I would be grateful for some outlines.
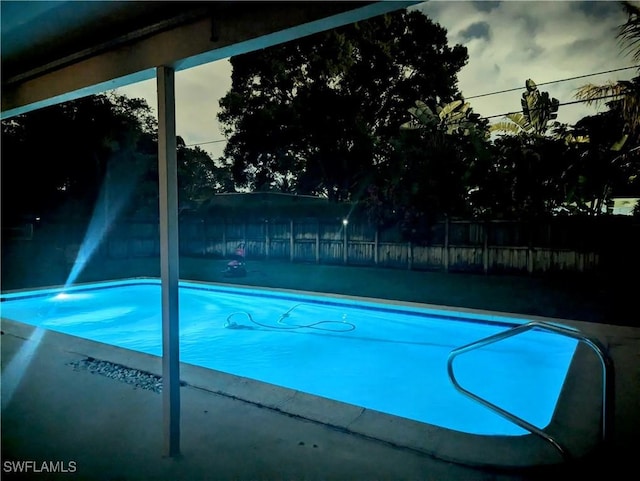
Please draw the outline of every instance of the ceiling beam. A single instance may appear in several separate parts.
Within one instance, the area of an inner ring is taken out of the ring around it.
[[[37,71],[23,72],[2,81],[2,120],[36,109],[113,89],[155,77],[155,67],[163,65],[179,71],[233,56],[264,48],[410,6],[418,1],[382,1],[377,2],[232,2],[221,4],[220,9],[212,8],[207,17],[146,36],[131,35],[122,41],[113,38],[108,47],[97,45],[94,52],[78,52],[71,56],[58,59],[48,68],[42,65]]]

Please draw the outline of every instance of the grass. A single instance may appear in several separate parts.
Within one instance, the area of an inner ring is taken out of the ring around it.
[[[633,314],[631,288],[592,277],[553,278],[414,271],[396,269],[266,261],[248,260],[248,275],[243,278],[225,278],[222,273],[227,260],[184,257],[180,259],[180,279],[330,293],[496,311],[611,324],[639,325]],[[62,253],[53,250],[46,252],[23,250],[3,249],[1,287],[3,291],[44,286],[63,285],[70,268]],[[159,258],[110,259],[97,257],[88,263],[76,282],[83,282],[145,276],[158,277],[160,273]]]

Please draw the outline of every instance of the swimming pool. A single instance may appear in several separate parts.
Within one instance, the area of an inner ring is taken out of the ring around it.
[[[519,318],[403,305],[389,302],[225,286],[180,281],[180,358],[184,362],[249,378],[464,433],[517,436],[527,432],[456,391],[447,376],[447,357],[453,349],[523,323]],[[1,317],[154,355],[161,355],[160,282],[152,279],[135,279],[127,281],[81,285],[66,289],[49,289],[0,295]],[[534,330],[459,356],[454,364],[457,380],[466,388],[542,429],[550,423],[576,347],[576,340],[544,331]]]

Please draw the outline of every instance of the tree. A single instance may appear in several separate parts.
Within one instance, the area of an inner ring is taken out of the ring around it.
[[[600,104],[604,102],[612,108],[617,109],[625,120],[627,132],[633,135],[637,135],[640,128],[640,77],[636,77],[629,81],[611,82],[601,85],[588,84],[580,88],[576,94],[576,99],[586,100],[588,104]],[[628,17],[626,22],[618,27],[617,39],[623,47],[623,51],[630,55],[635,62],[640,62],[640,6],[624,0],[621,4]]]
[[[522,96],[521,102],[523,114],[535,133],[540,134],[546,132],[549,120],[557,119],[557,112],[559,104],[558,100],[554,98],[550,98],[548,92],[540,92],[533,80],[529,79],[525,82],[526,91]]]
[[[406,121],[406,112],[415,99],[430,97],[449,103],[456,95],[457,73],[467,61],[466,49],[460,46],[448,47],[445,30],[419,12],[398,11],[389,14],[259,51],[232,58],[232,88],[220,102],[221,111],[218,117],[229,140],[225,152],[225,158],[238,184],[251,190],[279,190],[304,194],[324,195],[335,200],[356,200],[362,196],[379,166],[389,164],[394,158],[393,139],[398,136],[398,126]]]
[[[198,147],[191,148],[186,146],[182,138],[178,136],[178,152],[177,150],[179,204],[180,208],[196,207],[208,200],[217,193],[233,191],[233,183],[229,170],[219,166],[215,162],[205,151]]]
[[[616,191],[626,195],[630,193],[640,196],[640,75],[628,81],[611,82],[601,85],[587,84],[580,88],[576,94],[576,98],[595,105],[604,104],[608,107],[610,115],[596,116],[586,122],[591,125],[606,117],[608,124],[599,126],[603,129],[591,129],[593,133],[600,132],[611,133],[611,125],[617,125],[617,134],[613,138],[609,135],[606,139],[607,144],[596,143],[585,151],[585,159],[590,156],[591,160],[584,163],[590,165],[596,162],[604,163],[598,171],[611,173],[605,177],[598,175],[589,181],[602,184],[592,203],[605,204]],[[626,22],[619,26],[617,37],[625,52],[637,63],[640,59],[640,6],[631,2],[626,1],[621,4],[628,17]],[[604,140],[601,134],[599,139]],[[575,125],[579,128],[585,126]]]
[[[486,156],[487,122],[474,113],[469,104],[459,99],[451,102],[439,104],[432,98],[426,102],[418,100],[408,111],[413,119],[401,125],[398,137],[392,141],[394,148],[392,161],[378,166],[378,177],[369,190],[366,205],[370,218],[380,225],[390,224],[399,220],[400,226],[406,237],[414,241],[425,239],[429,225],[435,218],[446,216],[466,216],[472,213],[469,197],[477,177],[475,171],[480,159]]]
[[[136,168],[143,160],[141,147],[145,143],[153,142],[153,134],[140,126],[140,120],[150,113],[144,101],[133,101],[123,98],[95,95],[52,106],[12,118],[2,122],[3,153],[3,199],[11,192],[11,209],[4,212],[6,219],[26,215],[48,217],[56,215],[84,218],[89,217],[101,191],[107,172],[112,172],[111,180],[114,184],[119,181],[128,182],[133,179]],[[116,167],[117,163],[127,163],[128,169],[125,176],[124,170]],[[123,172],[123,178],[116,177],[115,172]],[[124,193],[120,186],[115,187],[120,195]],[[4,188],[10,182],[13,189]]]
[[[554,98],[550,98],[548,92],[540,92],[532,79],[528,79],[525,83],[526,90],[522,95],[521,103],[522,109],[522,113],[513,113],[505,115],[506,120],[495,123],[490,126],[490,131],[515,134],[525,133],[540,136],[544,136],[547,132],[549,125],[549,121],[557,118],[557,112],[559,104],[558,100]]]
[[[101,202],[111,218],[118,213],[155,218],[158,214],[158,169],[157,120],[145,100],[109,93],[82,98],[31,112],[2,122],[3,173],[2,177],[3,217],[8,222],[34,217],[88,220]],[[188,148],[180,138],[177,151],[179,165],[178,180],[181,206],[186,207],[220,191],[227,191],[232,188],[228,169],[217,166],[207,153],[198,148]]]
[[[634,196],[634,189],[633,185],[638,173],[638,162],[633,162],[633,152],[627,155],[621,154],[614,146],[619,143],[619,136],[624,124],[624,120],[620,114],[614,110],[610,110],[591,116],[585,117],[575,124],[573,134],[589,140],[580,144],[579,149],[579,154],[575,162],[567,172],[567,178],[572,181],[567,202],[569,209],[590,215],[600,215],[606,212],[606,207],[615,193],[621,196]],[[637,181],[635,187],[635,193],[639,192]]]
[[[484,173],[472,195],[475,210],[493,217],[516,218],[528,218],[552,214],[565,204],[567,193],[567,172],[576,161],[576,144],[583,138],[573,136],[566,130],[566,126],[554,121],[553,126],[548,123],[556,118],[559,103],[557,99],[549,97],[548,92],[540,92],[533,80],[527,79],[521,101],[522,112],[507,114],[503,120],[489,126],[490,132],[499,135],[493,140],[491,161],[481,169]]]
[[[566,173],[576,162],[578,152],[574,144],[569,144],[563,139],[550,136],[538,136],[524,133],[519,135],[503,135],[493,141],[491,161],[485,164],[484,169],[477,169],[485,174],[478,183],[479,187],[472,196],[472,201],[476,208],[486,215],[496,218],[533,218],[552,214],[566,203],[567,195],[571,182]]]
[[[610,82],[602,85],[587,84],[580,88],[576,94],[577,99],[584,100],[589,104],[600,104],[605,103],[610,109],[615,110],[621,115],[625,122],[620,139],[613,145],[614,149],[620,151],[630,136],[637,143],[640,132],[640,76],[627,81]],[[620,3],[628,16],[627,22],[619,26],[617,37],[623,47],[623,51],[630,55],[636,62],[640,61],[640,6],[636,5],[631,2],[625,1]]]
[[[365,203],[370,219],[380,226],[392,225],[398,223],[406,238],[417,242],[425,239],[426,231],[434,220],[444,216],[465,216],[470,214],[468,199],[476,157],[476,149],[472,142],[471,137],[459,132],[447,134],[445,129],[439,130],[438,125],[430,128],[412,129],[403,129],[393,143],[394,148],[390,162],[378,165],[368,189]]]
[[[407,110],[414,118],[414,120],[402,124],[400,128],[409,130],[435,127],[449,135],[459,133],[466,136],[471,135],[480,135],[485,138],[485,126],[480,120],[480,116],[474,113],[468,102],[459,99],[443,105],[437,105],[435,114],[425,102],[419,100],[415,102],[415,106]]]

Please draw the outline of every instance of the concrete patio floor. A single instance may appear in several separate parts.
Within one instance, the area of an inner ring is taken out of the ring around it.
[[[505,480],[550,479],[618,469],[626,462],[633,463],[632,446],[638,446],[638,369],[618,369],[617,431],[612,450],[601,457],[595,455],[566,465],[520,470],[476,468],[445,461],[429,455],[339,429],[333,426],[200,387],[188,365],[182,367],[181,377],[190,380],[181,389],[181,457],[168,459],[163,456],[162,395],[84,370],[75,369],[69,364],[89,356],[159,373],[160,363],[158,358],[48,331],[40,338],[33,327],[4,320],[2,340],[2,443],[3,479],[160,480]],[[630,328],[623,328],[626,335],[636,335],[635,339],[616,336],[615,357],[619,360],[638,357],[638,332],[626,332]],[[51,473],[41,472],[43,463],[59,462],[58,468],[73,472]],[[16,473],[16,462],[33,461],[28,472]]]

